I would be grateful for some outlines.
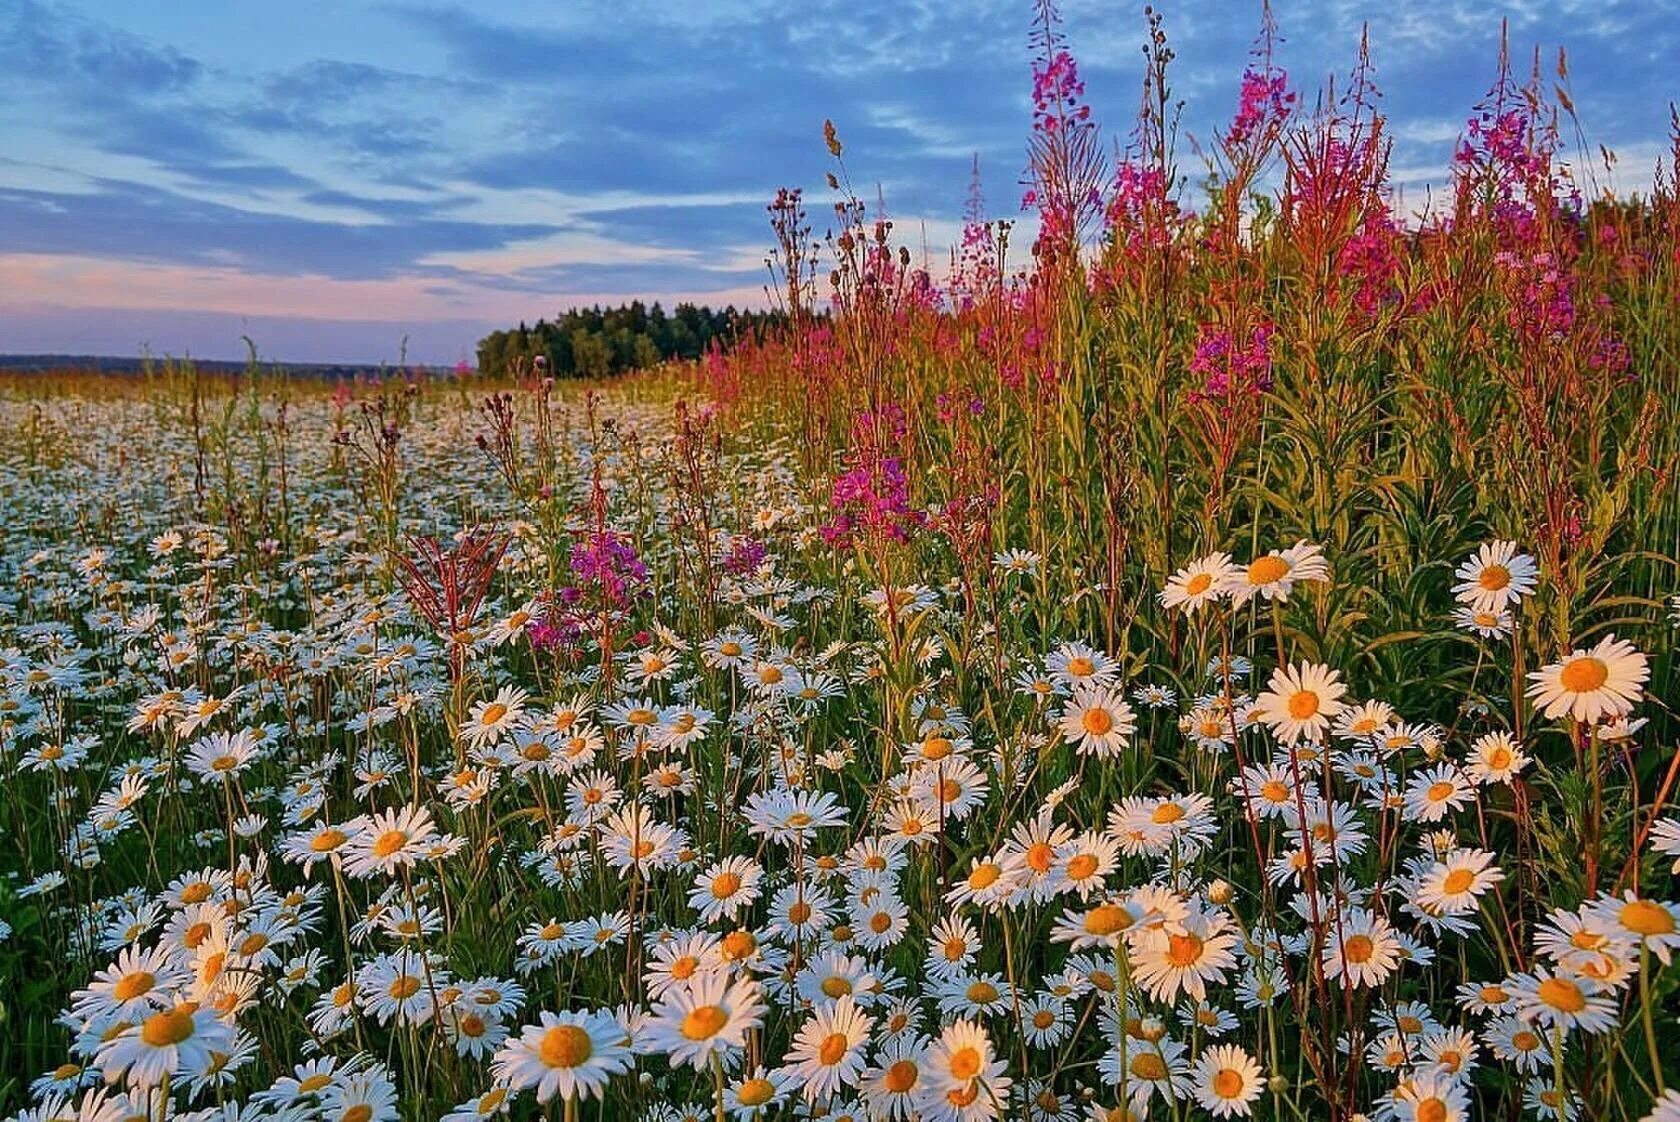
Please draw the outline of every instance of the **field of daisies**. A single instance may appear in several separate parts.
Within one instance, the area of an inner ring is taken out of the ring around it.
[[[840,128],[827,127],[833,207],[782,191],[767,214],[785,333],[605,387],[555,384],[540,353],[505,371],[319,385],[260,368],[226,379],[167,363],[138,378],[67,375],[0,382],[0,1112],[21,1122],[385,1122],[509,1118],[865,1122],[1680,1120],[1680,744],[1674,652],[1680,578],[1680,196],[1667,169],[1637,203],[1596,195],[1559,140],[1567,95],[1501,67],[1450,162],[1451,191],[1427,214],[1406,213],[1388,181],[1385,122],[1364,56],[1333,100],[1300,97],[1260,43],[1228,126],[1200,146],[1212,178],[1193,189],[1175,157],[1168,30],[1151,14],[1141,115],[1105,141],[1052,8],[1037,7],[1027,250],[976,189],[950,270],[928,268],[853,190]]]

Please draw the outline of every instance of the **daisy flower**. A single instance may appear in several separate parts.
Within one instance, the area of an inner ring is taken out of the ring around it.
[[[945,1027],[938,1039],[928,1046],[924,1059],[925,1083],[918,1104],[927,1122],[974,1122],[995,1117],[1007,1100],[1012,1081],[1006,1074],[1006,1063],[993,1057],[993,1045],[985,1029],[976,1020],[960,1019]]]
[[[1120,667],[1110,656],[1083,643],[1073,642],[1062,645],[1046,657],[1046,669],[1052,678],[1065,687],[1075,689],[1081,686],[1094,686],[1107,685],[1120,675]]]
[[[140,1019],[155,1011],[175,1007],[178,992],[187,980],[187,973],[177,961],[170,947],[161,945],[144,951],[132,946],[124,948],[112,964],[97,973],[88,987],[71,994],[71,1011],[76,1016],[103,1024]]]
[[[1191,1092],[1198,1103],[1215,1117],[1246,1116],[1252,1113],[1252,1103],[1261,1095],[1263,1088],[1260,1066],[1238,1045],[1216,1045],[1203,1050],[1193,1066],[1190,1073]]]
[[[258,757],[258,746],[250,731],[241,731],[236,733],[216,732],[194,743],[188,751],[185,761],[190,771],[205,783],[220,783],[234,779]]]
[[[1440,821],[1449,814],[1474,801],[1476,796],[1474,790],[1461,771],[1449,763],[1443,762],[1415,774],[1410,778],[1404,792],[1404,804],[1408,820],[1425,823]]]
[[[705,1069],[713,1054],[722,1055],[744,1047],[746,1030],[761,1026],[766,1008],[758,981],[748,978],[732,983],[725,972],[707,970],[668,990],[657,1002],[646,1025],[646,1046],[652,1051],[668,1053],[672,1066],[691,1065],[696,1071]]]
[[[771,1070],[759,1066],[731,1079],[726,1085],[724,1093],[724,1109],[740,1122],[751,1122],[769,1116],[787,1097],[796,1085],[796,1078],[779,1069]]]
[[[1171,1003],[1181,991],[1199,999],[1206,996],[1206,983],[1222,981],[1225,971],[1237,965],[1232,950],[1240,939],[1226,912],[1216,909],[1190,912],[1181,922],[1177,931],[1162,928],[1150,930],[1137,939],[1134,980],[1157,1001]]]
[[[1236,604],[1246,603],[1258,594],[1270,601],[1286,601],[1297,581],[1329,581],[1328,565],[1319,546],[1302,540],[1286,550],[1271,552],[1252,561],[1246,568],[1233,566],[1223,588]]]
[[[689,905],[699,911],[702,922],[710,924],[722,918],[734,922],[742,908],[751,904],[758,897],[758,886],[763,873],[762,867],[750,859],[742,856],[732,856],[712,865],[698,878],[689,896]]]
[[[1129,743],[1136,726],[1134,712],[1118,690],[1100,685],[1080,685],[1075,688],[1072,696],[1064,706],[1059,723],[1064,742],[1075,745],[1076,753],[1106,759],[1116,758]]]
[[[436,830],[428,811],[425,807],[411,806],[395,810],[382,811],[359,823],[358,828],[343,846],[345,872],[352,877],[365,878],[377,873],[390,874],[403,867],[412,865],[423,858]]]
[[[1602,992],[1599,984],[1583,975],[1555,973],[1544,967],[1536,967],[1532,972],[1513,975],[1504,985],[1513,997],[1517,1016],[1526,1021],[1539,1023],[1547,1028],[1569,1029],[1578,1027],[1589,1033],[1602,1033],[1612,1030],[1617,1022],[1616,1006],[1612,998]]]
[[[1527,765],[1530,760],[1508,732],[1496,731],[1485,734],[1473,743],[1464,770],[1478,784],[1498,783],[1510,784]]]
[[[1393,1092],[1391,1103],[1392,1116],[1398,1122],[1466,1122],[1469,1116],[1469,1096],[1467,1090],[1456,1081],[1431,1074],[1424,1074],[1405,1079]]]
[[[209,1006],[186,1003],[152,1013],[101,1044],[96,1061],[110,1083],[122,1078],[130,1088],[150,1088],[175,1075],[198,1076],[210,1068],[217,1053],[227,1054],[233,1049],[233,1031]]]
[[[1282,743],[1292,745],[1303,739],[1318,741],[1323,738],[1331,723],[1345,708],[1341,699],[1347,690],[1338,673],[1324,665],[1301,662],[1292,667],[1274,670],[1267,690],[1256,698],[1256,714]]]
[[[1073,1027],[1067,1001],[1050,994],[1039,994],[1022,1004],[1022,1031],[1028,1045],[1036,1049],[1052,1049],[1061,1044]]]
[[[1516,552],[1516,542],[1497,540],[1481,545],[1454,573],[1457,582],[1451,589],[1457,599],[1473,611],[1498,615],[1534,591],[1538,568],[1533,557]]]
[[[1325,975],[1328,979],[1347,978],[1346,985],[1380,987],[1398,967],[1400,959],[1400,943],[1387,920],[1358,907],[1348,908],[1331,926],[1322,952]]]
[[[1505,878],[1499,867],[1492,865],[1494,853],[1477,849],[1456,849],[1434,864],[1418,881],[1414,898],[1424,907],[1451,915],[1476,910],[1480,896]]]
[[[1651,951],[1664,966],[1670,965],[1672,950],[1680,946],[1680,906],[1638,895],[1630,888],[1623,897],[1607,896],[1594,901],[1589,907],[1602,921],[1613,925],[1630,939],[1638,942]]]
[[[628,1069],[631,1062],[628,1034],[612,1014],[605,1012],[540,1012],[539,1023],[525,1027],[517,1038],[508,1041],[497,1052],[492,1062],[492,1073],[497,1083],[519,1090],[535,1087],[538,1102],[546,1104],[558,1094],[563,1100],[603,1096],[610,1077]]]
[[[530,696],[525,690],[512,686],[504,686],[492,700],[476,702],[471,708],[458,736],[472,748],[483,748],[493,745],[524,718],[524,705]]]
[[[1453,611],[1453,624],[1461,630],[1471,632],[1484,639],[1493,639],[1502,638],[1510,634],[1514,627],[1514,618],[1509,611],[1487,611],[1461,605]]]
[[[1240,572],[1228,553],[1216,552],[1192,562],[1174,573],[1160,593],[1160,601],[1165,608],[1180,608],[1188,615],[1193,615],[1203,606],[1213,602],[1226,593]]]
[[[920,1036],[908,1035],[892,1039],[878,1049],[873,1066],[864,1071],[860,1084],[861,1093],[873,1116],[888,1122],[906,1122],[914,1117],[916,1100],[925,1096],[923,1067],[928,1042]]]
[[[1620,640],[1609,634],[1590,649],[1576,649],[1566,658],[1529,674],[1528,696],[1548,719],[1567,715],[1574,721],[1591,724],[1605,717],[1615,718],[1626,716],[1643,693],[1643,684],[1650,675],[1646,657],[1626,640]]]
[[[1676,874],[1680,874],[1680,818],[1667,817],[1656,820],[1650,828],[1650,843],[1653,850],[1666,856],[1674,857],[1675,861],[1671,871]]]
[[[747,821],[750,834],[788,845],[796,838],[809,839],[815,830],[845,824],[847,810],[833,793],[783,789],[766,792],[756,792],[748,798],[741,812]]]
[[[830,1004],[817,1007],[795,1035],[781,1069],[802,1083],[802,1094],[807,1102],[814,1102],[857,1084],[865,1063],[863,1048],[874,1020],[860,1009],[849,994]]]

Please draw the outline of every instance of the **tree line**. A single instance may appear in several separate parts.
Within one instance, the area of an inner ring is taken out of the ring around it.
[[[782,313],[739,310],[732,305],[718,310],[690,303],[680,303],[668,314],[658,301],[649,307],[639,300],[616,308],[591,307],[568,310],[552,320],[539,319],[535,325],[519,324],[517,328],[492,332],[477,344],[477,366],[481,372],[497,374],[532,368],[540,357],[552,375],[560,377],[601,377],[649,367],[670,359],[697,359],[715,345],[726,350],[741,338],[760,337],[786,320]]]

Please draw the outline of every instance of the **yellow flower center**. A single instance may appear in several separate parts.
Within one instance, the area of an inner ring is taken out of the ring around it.
[[[505,717],[508,712],[508,707],[500,703],[491,703],[484,710],[481,716],[481,723],[486,727],[494,725]]]
[[[1369,937],[1362,934],[1356,934],[1343,941],[1342,952],[1343,959],[1348,963],[1356,965],[1367,963],[1373,957],[1375,950],[1374,941]]]
[[[1500,591],[1508,587],[1511,582],[1511,574],[1508,568],[1500,564],[1490,564],[1483,569],[1476,580],[1481,589],[1492,592]]]
[[[971,1046],[965,1046],[951,1055],[949,1063],[951,1075],[957,1079],[965,1080],[975,1078],[981,1067],[981,1057],[977,1049]]]
[[[310,845],[311,850],[317,853],[323,853],[335,850],[347,840],[347,836],[344,832],[333,827],[329,827],[317,833],[311,840]]]
[[[853,987],[849,979],[841,976],[831,976],[824,979],[820,985],[821,991],[828,997],[836,1000],[853,992]]]
[[[1565,690],[1574,693],[1589,693],[1597,690],[1605,684],[1609,675],[1607,666],[1602,660],[1588,655],[1570,660],[1560,669],[1559,682]]]
[[[828,1035],[822,1042],[818,1051],[818,1061],[825,1066],[833,1066],[839,1063],[846,1054],[849,1047],[849,1039],[844,1033],[835,1032]]]
[[[1294,693],[1288,700],[1288,711],[1291,717],[1297,720],[1305,720],[1314,716],[1318,713],[1320,705],[1319,697],[1314,691],[1303,689]]]
[[[989,862],[977,866],[968,877],[968,884],[971,889],[978,891],[982,891],[996,883],[1001,875],[1001,870],[997,865]]]
[[[192,1009],[183,1007],[154,1014],[146,1019],[141,1028],[141,1037],[145,1044],[154,1048],[163,1048],[178,1045],[192,1037],[196,1028]]]
[[[969,1001],[979,1004],[987,1004],[997,1000],[999,996],[997,988],[990,983],[983,981],[976,981],[969,986],[966,992],[966,996]]]
[[[391,997],[399,1001],[408,999],[416,994],[421,988],[421,982],[420,978],[410,975],[403,974],[394,979],[388,987],[388,992]]]
[[[558,1025],[546,1030],[539,1046],[539,1056],[545,1065],[552,1068],[575,1068],[586,1062],[594,1051],[592,1039],[584,1029],[573,1025]]]
[[[1096,736],[1104,736],[1113,729],[1115,723],[1113,717],[1107,710],[1100,707],[1094,707],[1085,711],[1082,717],[1082,725],[1087,732]]]
[[[112,994],[116,1000],[125,1002],[150,992],[155,982],[154,974],[144,971],[137,971],[126,975],[117,981],[113,987]]]
[[[742,888],[742,878],[734,872],[725,872],[713,878],[710,885],[711,896],[719,900],[725,900],[732,896]]]
[[[1455,895],[1465,892],[1474,883],[1474,875],[1469,869],[1454,869],[1448,874],[1443,883],[1443,889],[1446,894]]]
[[[372,852],[375,856],[383,858],[391,856],[403,848],[408,842],[408,835],[403,830],[393,829],[384,832],[376,839],[372,847]]]
[[[1554,977],[1541,982],[1537,988],[1536,995],[1545,1004],[1565,1013],[1578,1013],[1585,1009],[1587,1004],[1585,995],[1581,988],[1566,979]]]
[[[760,1106],[770,1101],[774,1094],[774,1085],[767,1079],[759,1077],[747,1080],[736,1090],[736,1097],[743,1107],[753,1107]]]
[[[1134,918],[1127,909],[1118,905],[1104,904],[1092,909],[1085,918],[1084,925],[1086,931],[1094,936],[1105,937],[1114,934],[1128,927],[1134,922]]]
[[[1675,933],[1675,923],[1672,914],[1659,904],[1648,900],[1634,900],[1623,905],[1618,914],[1619,921],[1623,927],[1643,937],[1666,935]]]
[[[1172,967],[1187,968],[1194,965],[1201,958],[1204,942],[1194,933],[1186,933],[1181,935],[1169,935],[1167,958]]]
[[[1077,656],[1069,659],[1066,665],[1066,671],[1070,676],[1083,678],[1092,675],[1095,671],[1095,666],[1093,660],[1084,656]]]
[[[1171,824],[1184,818],[1187,814],[1182,807],[1174,802],[1168,801],[1157,806],[1152,814],[1152,821],[1157,824]]]
[[[1067,876],[1073,880],[1085,880],[1094,874],[1098,867],[1099,862],[1095,856],[1081,853],[1070,859],[1067,865]]]
[[[914,1087],[918,1079],[919,1071],[915,1063],[908,1060],[898,1060],[891,1065],[885,1074],[884,1085],[888,1091],[897,1094],[902,1094]]]
[[[1213,582],[1212,575],[1205,572],[1199,572],[1190,577],[1184,585],[1184,591],[1187,596],[1194,597],[1206,592]]]
[[[1414,1116],[1417,1122],[1446,1122],[1448,1115],[1448,1109],[1446,1103],[1438,1097],[1431,1097],[1417,1101]]]
[[[1214,1076],[1211,1082],[1211,1089],[1216,1096],[1223,1099],[1235,1099],[1242,1093],[1245,1082],[1241,1073],[1231,1068],[1221,1068]]]
[[[1131,1061],[1129,1065],[1131,1074],[1146,1081],[1160,1081],[1168,1075],[1166,1064],[1161,1057],[1151,1052],[1140,1052]]]
[[[1289,565],[1282,557],[1275,555],[1268,555],[1256,559],[1247,567],[1247,581],[1254,586],[1265,586],[1275,583],[1285,577],[1289,571]]]
[[[697,1006],[686,1015],[680,1027],[683,1035],[690,1040],[696,1041],[708,1040],[717,1034],[728,1021],[728,1013],[717,1005]]]

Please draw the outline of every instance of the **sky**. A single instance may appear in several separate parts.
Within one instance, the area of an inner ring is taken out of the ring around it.
[[[66,0],[0,0],[0,352],[243,357],[248,336],[267,360],[457,363],[486,331],[575,306],[632,299],[763,305],[768,202],[779,185],[805,186],[820,235],[828,199],[823,119],[836,122],[853,182],[871,200],[880,189],[899,235],[941,261],[958,230],[976,156],[990,217],[1017,217],[1031,104],[1026,0],[725,0],[400,3],[395,0]],[[1396,142],[1393,165],[1406,205],[1422,205],[1443,179],[1457,136],[1493,78],[1502,19],[1523,68],[1539,47],[1549,73],[1559,46],[1568,49],[1571,95],[1589,143],[1618,153],[1612,187],[1641,189],[1666,146],[1670,99],[1680,98],[1680,0],[1274,0],[1281,63],[1309,101],[1330,75],[1346,75],[1365,25]],[[1176,53],[1174,92],[1186,102],[1182,167],[1197,169],[1193,143],[1229,119],[1260,15],[1259,0],[1155,0]],[[1142,4],[1065,0],[1064,27],[1106,136],[1124,138],[1141,83]]]

